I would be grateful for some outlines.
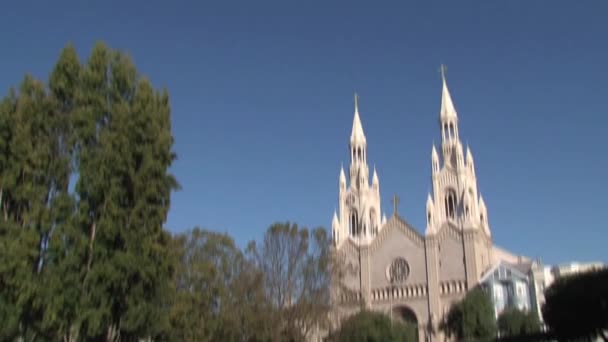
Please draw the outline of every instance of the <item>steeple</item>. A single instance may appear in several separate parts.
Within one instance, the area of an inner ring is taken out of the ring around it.
[[[452,148],[459,139],[458,130],[458,117],[449,91],[447,85],[445,74],[447,68],[443,64],[440,69],[442,78],[442,96],[441,101],[440,116],[439,120],[442,134],[442,150],[444,154],[444,160],[448,160],[451,159],[447,155],[451,152]]]
[[[360,188],[364,186],[369,186],[368,179],[369,181],[369,169],[367,163],[367,151],[366,140],[360,118],[358,102],[358,96],[355,92],[354,99],[354,105],[355,109],[354,114],[352,129],[350,140],[350,150],[351,156],[350,171],[349,171],[351,187]]]
[[[332,222],[332,226],[335,227],[339,225],[339,222],[336,210],[334,210],[334,212]]]
[[[474,162],[473,158],[472,153],[468,145],[467,144],[466,159],[466,165],[467,167],[470,171],[472,176],[475,177],[475,169]]]
[[[359,110],[358,95],[354,94],[354,114],[349,146],[350,161],[348,183],[342,166],[340,170],[339,181],[339,209],[337,213],[337,221],[332,219],[332,225],[336,226],[338,240],[335,244],[339,245],[346,240],[350,240],[357,244],[369,244],[377,235],[381,227],[381,206],[379,178],[375,169],[370,183],[369,167],[367,163],[367,149],[366,140],[361,121]]]
[[[366,140],[361,121],[359,114],[358,105],[358,96],[355,92],[354,98],[355,108],[352,128],[350,142],[351,140],[351,145],[357,142],[364,145],[366,142]]]
[[[442,94],[440,114],[441,119],[445,119],[450,118],[457,119],[457,113],[454,106],[447,84],[445,74],[446,70],[447,72],[447,68],[445,65],[441,65],[441,73],[443,86],[442,89]]]
[[[473,157],[469,146],[467,144],[466,153],[466,160],[467,164],[472,164],[473,162]]]
[[[375,166],[374,164],[373,175],[372,182],[372,186],[377,187],[379,185],[379,181]]]
[[[432,150],[432,170],[433,174],[437,173],[439,170],[439,160],[435,145],[433,143]]]

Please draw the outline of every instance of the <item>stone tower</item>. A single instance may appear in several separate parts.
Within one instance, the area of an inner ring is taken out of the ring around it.
[[[441,289],[442,280],[453,277],[450,273],[462,268],[465,274],[466,288],[470,289],[477,284],[483,272],[492,265],[492,243],[487,211],[483,198],[478,192],[474,161],[470,148],[466,146],[466,156],[459,135],[458,116],[445,79],[445,69],[442,65],[442,93],[439,120],[441,136],[441,157],[433,145],[431,157],[432,182],[433,194],[428,194],[426,206],[426,232],[429,279],[429,293],[431,299],[440,298]],[[438,300],[431,300],[430,307],[434,317],[440,317],[445,311],[445,307],[441,308]],[[450,232],[459,235],[460,244],[443,236]],[[463,257],[459,260],[454,257],[456,250],[462,250]]]
[[[369,167],[367,163],[367,144],[359,112],[358,97],[355,93],[355,109],[349,146],[350,162],[348,183],[342,166],[339,177],[339,211],[334,213],[332,224],[332,230],[334,242],[338,247],[348,238],[356,244],[369,244],[378,233],[385,218],[381,218],[379,178],[374,167],[371,186],[369,180]]]

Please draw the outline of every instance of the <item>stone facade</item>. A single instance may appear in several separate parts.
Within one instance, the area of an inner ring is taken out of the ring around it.
[[[334,245],[345,266],[346,271],[340,285],[334,288],[332,300],[336,310],[334,316],[336,327],[341,320],[359,310],[361,304],[369,309],[385,312],[395,319],[405,319],[418,325],[419,341],[444,341],[438,325],[453,303],[461,299],[467,291],[477,285],[487,271],[502,260],[516,257],[493,246],[485,201],[478,192],[474,162],[471,150],[467,147],[465,152],[459,136],[458,117],[444,77],[442,77],[442,93],[439,123],[441,138],[441,155],[433,145],[431,153],[431,176],[433,191],[427,196],[426,213],[426,231],[422,234],[397,213],[396,206],[391,218],[381,215],[379,178],[374,167],[371,185],[368,178],[367,143],[360,117],[358,101],[356,95],[354,116],[349,148],[350,156],[349,180],[341,168],[339,178],[339,210],[333,214],[332,233]]]

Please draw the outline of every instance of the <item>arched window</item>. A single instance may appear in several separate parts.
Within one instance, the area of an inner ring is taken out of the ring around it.
[[[455,218],[456,204],[456,195],[454,191],[453,190],[449,190],[446,195],[445,200],[445,208],[446,216],[451,219]]]
[[[362,153],[361,148],[358,148],[357,153],[357,158],[358,156],[357,160],[360,161],[362,160]]]
[[[431,219],[432,217],[430,211],[427,216],[427,224],[430,224],[431,223]]]
[[[351,214],[350,218],[349,227],[350,235],[354,237],[357,233],[357,214],[354,210]]]
[[[377,230],[378,228],[376,222],[376,217],[375,210],[371,209],[373,210],[370,210],[369,218],[370,226],[370,235],[374,236],[377,234]]]

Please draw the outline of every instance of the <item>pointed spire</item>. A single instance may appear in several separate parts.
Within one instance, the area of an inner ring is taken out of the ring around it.
[[[427,210],[431,209],[433,207],[433,203],[432,198],[430,193],[428,193],[427,198],[426,207],[427,205]]]
[[[338,217],[335,209],[334,212],[332,221],[332,225],[333,227],[337,227],[339,224]]]
[[[434,173],[439,171],[439,160],[437,151],[434,143],[433,142],[432,151],[432,172]]]
[[[341,167],[339,179],[340,185],[345,185],[346,183],[346,179],[344,169],[342,164]]]
[[[359,115],[358,104],[358,96],[355,92],[354,99],[355,105],[355,109],[352,128],[351,137],[351,143],[356,142],[360,142],[365,143],[366,139],[364,134],[362,125],[361,120]]]
[[[479,202],[480,209],[482,213],[486,211],[486,207],[485,202],[482,195],[480,193]]]
[[[381,225],[382,223],[382,225],[386,224],[387,220],[386,214],[383,214],[382,219]]]
[[[378,185],[379,183],[379,181],[376,170],[375,165],[374,166],[373,173],[372,184],[374,185]]]
[[[467,144],[466,153],[466,161],[468,165],[469,165],[473,163],[473,158],[472,153],[469,146]]]
[[[443,82],[441,103],[440,118],[457,117],[457,113],[454,106],[450,93],[448,89],[446,80],[445,75],[446,70],[447,72],[447,67],[442,64],[441,66],[442,84]]]

